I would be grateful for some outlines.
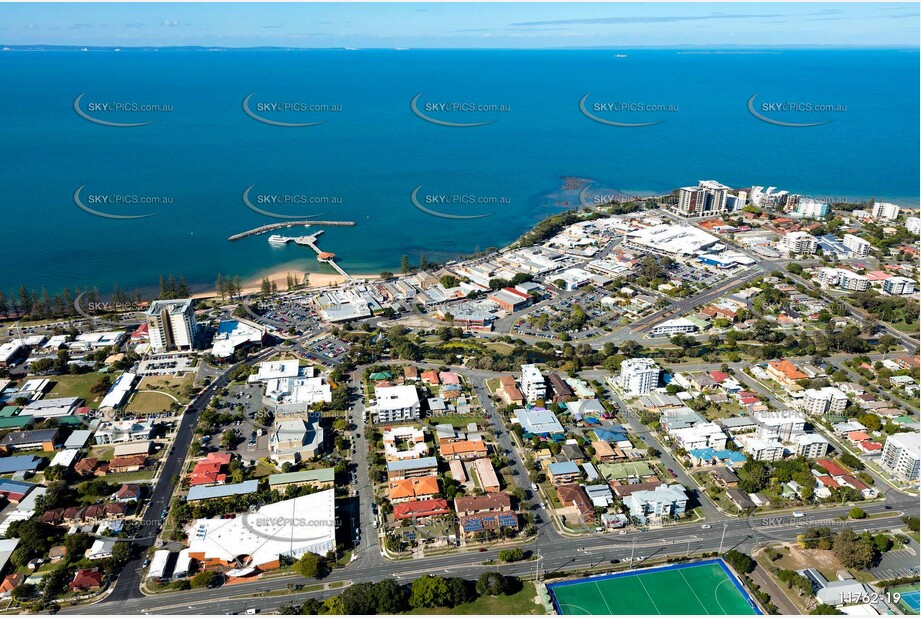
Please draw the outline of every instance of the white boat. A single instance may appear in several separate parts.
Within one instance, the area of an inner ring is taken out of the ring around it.
[[[288,238],[284,236],[278,234],[269,236],[268,241],[271,244],[275,244],[282,245],[287,244]]]

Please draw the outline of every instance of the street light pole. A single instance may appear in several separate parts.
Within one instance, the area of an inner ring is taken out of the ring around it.
[[[721,536],[721,540],[718,554],[722,556],[722,551],[725,534],[728,526],[728,524],[724,522],[723,525],[723,531]]]
[[[632,566],[635,552],[635,539],[636,538],[632,539],[631,550],[631,557],[630,562]]]

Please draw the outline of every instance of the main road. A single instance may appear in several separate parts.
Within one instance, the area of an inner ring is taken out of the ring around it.
[[[498,548],[390,561],[382,557],[376,532],[372,526],[367,436],[359,430],[352,436],[357,449],[353,462],[358,483],[357,511],[342,512],[341,525],[364,531],[351,563],[324,578],[325,590],[310,592],[294,591],[293,586],[313,583],[296,574],[267,575],[262,580],[213,589],[173,592],[144,596],[139,592],[141,565],[134,561],[125,569],[113,593],[99,604],[62,609],[63,614],[97,614],[111,609],[121,614],[202,614],[239,613],[251,609],[266,610],[290,603],[300,603],[309,597],[323,599],[354,583],[392,578],[406,582],[428,573],[474,578],[486,570],[496,570],[511,576],[551,578],[573,571],[624,561],[642,564],[648,560],[736,549],[750,552],[759,545],[774,541],[792,541],[810,525],[838,528],[845,526],[859,530],[890,530],[900,527],[902,514],[918,515],[918,498],[895,491],[887,492],[885,501],[861,506],[871,517],[861,521],[846,521],[851,505],[810,510],[805,518],[794,518],[787,514],[761,514],[747,518],[729,517],[713,509],[705,499],[706,528],[699,523],[673,524],[662,528],[625,534],[591,533],[580,536],[563,536],[553,527],[549,515],[538,507],[533,511],[541,516],[536,535],[523,545],[531,559],[511,564],[497,563]],[[476,394],[488,415],[501,450],[514,454],[515,450],[502,419],[493,406],[484,383],[491,371],[464,370]],[[187,414],[176,445],[180,457],[171,457],[171,472],[177,472],[189,442],[195,420],[210,397],[226,383],[226,373],[205,390]],[[361,369],[350,375],[350,388],[358,395],[350,416],[362,430]],[[154,495],[165,505],[172,491],[172,475],[161,478]],[[526,487],[528,476],[517,456],[510,460],[519,486]],[[688,483],[680,466],[673,467],[681,480]],[[526,501],[528,509],[536,507],[533,497]]]

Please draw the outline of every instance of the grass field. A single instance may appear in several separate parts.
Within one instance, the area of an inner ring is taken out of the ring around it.
[[[470,603],[462,604],[452,608],[422,608],[405,612],[410,614],[443,615],[447,614],[468,615],[533,615],[537,614],[541,615],[545,613],[543,606],[535,603],[536,592],[532,582],[524,581],[522,589],[515,593],[507,596],[482,596]]]
[[[51,382],[51,390],[45,394],[45,399],[69,397],[78,397],[84,399],[88,405],[99,404],[104,394],[94,394],[89,391],[104,375],[95,371],[86,374],[64,375],[58,375],[47,377]],[[29,379],[42,377],[40,376],[30,376]],[[113,382],[116,376],[112,375]]]
[[[191,372],[185,374],[180,377],[172,376],[147,376],[143,377],[137,386],[135,390],[158,390],[169,393],[177,398],[183,404],[190,402],[190,397],[184,392],[188,386],[193,384],[195,377],[195,373]]]
[[[129,403],[125,406],[125,410],[132,413],[151,414],[165,412],[169,410],[174,401],[166,392],[157,392],[147,391],[136,393]]]
[[[712,560],[688,565],[677,565],[554,584],[547,586],[561,615],[755,615],[761,613],[742,591],[738,582],[721,561]]]

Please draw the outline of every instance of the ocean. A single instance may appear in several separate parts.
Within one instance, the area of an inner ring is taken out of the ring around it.
[[[256,212],[356,222],[355,227],[326,227],[317,244],[353,274],[398,270],[401,258],[443,260],[511,242],[542,218],[577,202],[578,190],[561,190],[567,176],[591,181],[592,193],[653,194],[713,178],[736,188],[761,184],[826,199],[874,197],[917,207],[919,192],[919,62],[917,50],[807,51],[700,53],[679,50],[505,51],[488,50],[128,51],[119,52],[9,52],[0,54],[0,79],[11,88],[0,101],[2,206],[4,217],[0,288],[9,293],[22,285],[55,293],[64,287],[95,285],[105,294],[116,283],[124,289],[155,289],[160,275],[183,275],[195,289],[210,289],[218,272],[248,279],[287,268],[331,273],[306,246],[270,247],[266,234],[229,242],[227,236],[281,219]],[[753,95],[753,108],[765,118],[818,126],[784,127],[758,118],[747,109]],[[133,127],[108,126],[80,117],[74,100],[83,93],[77,108],[92,119],[116,123],[152,123]],[[153,215],[119,220],[86,211],[125,216]],[[270,123],[322,124],[293,127]],[[649,126],[613,126],[608,121]]]

